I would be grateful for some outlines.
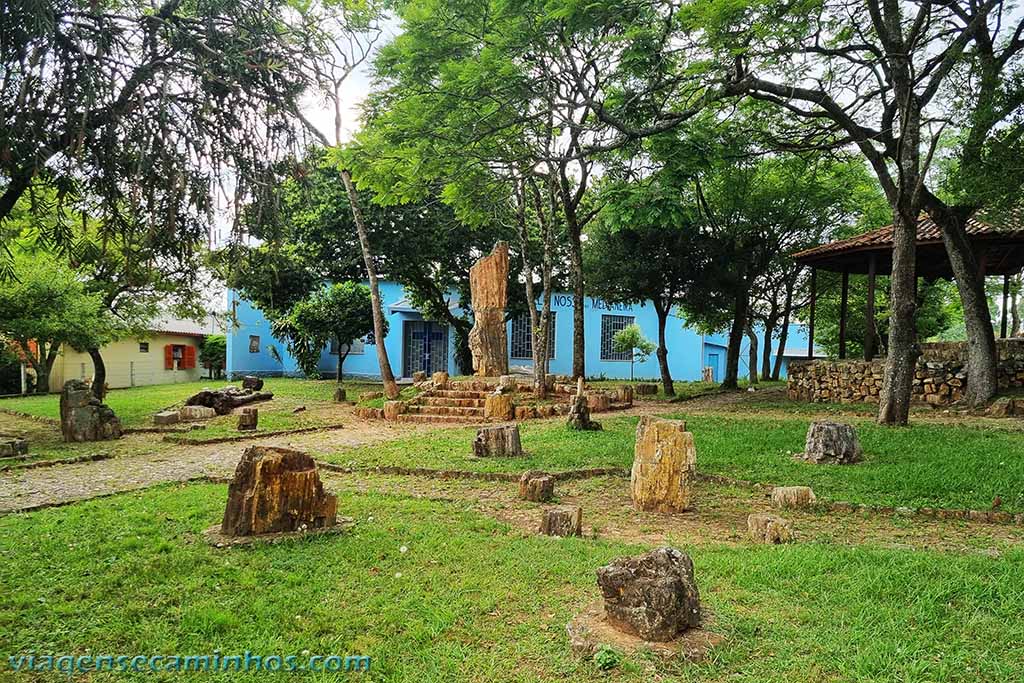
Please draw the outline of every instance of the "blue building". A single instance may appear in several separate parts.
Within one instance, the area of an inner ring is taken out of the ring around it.
[[[430,372],[441,370],[456,374],[454,334],[447,325],[426,320],[410,303],[404,289],[395,282],[380,282],[380,291],[390,331],[384,340],[394,373],[406,379],[419,370]],[[270,376],[297,376],[302,374],[295,360],[283,345],[272,337],[269,323],[260,311],[232,291],[228,291],[228,306],[237,321],[227,334],[227,373],[232,379],[247,374]],[[629,379],[630,373],[629,354],[618,354],[612,348],[612,337],[618,331],[635,321],[648,339],[657,340],[657,317],[652,304],[612,304],[597,298],[585,297],[586,374],[593,378]],[[720,381],[725,370],[727,338],[725,334],[702,335],[686,326],[680,312],[675,311],[676,316],[669,321],[665,334],[671,372],[675,380],[700,380],[703,367],[710,367],[715,381]],[[552,296],[553,336],[550,351],[550,373],[566,375],[572,374],[573,295],[559,293]],[[528,315],[508,322],[509,368],[530,368],[532,364],[532,343]],[[347,377],[379,378],[379,368],[372,337],[354,343],[342,369]],[[782,372],[789,358],[806,357],[807,335],[804,326],[793,324],[790,329]],[[636,378],[659,378],[657,358],[653,354],[646,361],[636,363],[633,369]],[[319,368],[326,375],[334,375],[337,365],[337,349],[324,349]],[[740,361],[740,377],[747,375],[747,348],[745,339]],[[457,301],[452,310],[459,312]]]

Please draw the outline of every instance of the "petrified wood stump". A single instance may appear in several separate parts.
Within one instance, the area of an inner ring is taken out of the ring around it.
[[[567,426],[572,429],[584,431],[588,430],[595,431],[603,430],[600,422],[591,420],[587,395],[584,393],[577,393],[570,398],[569,409],[567,420]]]
[[[519,481],[519,497],[524,500],[535,502],[545,502],[551,500],[554,496],[554,478],[545,472],[534,470],[524,472]]]
[[[642,396],[649,395],[656,395],[658,390],[658,385],[651,383],[639,383],[634,386],[636,395]]]
[[[244,536],[330,527],[337,523],[336,496],[325,492],[313,459],[307,454],[291,449],[262,446],[253,446],[246,449],[237,467],[229,488],[228,499],[220,531],[227,536]]]
[[[776,544],[788,543],[794,539],[791,524],[786,520],[773,514],[750,514],[747,519],[748,531],[751,538],[755,543]]]
[[[550,536],[566,537],[575,536],[582,536],[582,508],[578,506],[568,506],[545,509],[542,513],[540,528],[540,533]]]
[[[685,421],[661,419],[646,415],[641,417],[636,430],[635,451],[631,475],[631,490],[634,506],[639,510],[665,512],[680,512],[692,508],[696,475],[696,452],[692,434],[686,431]]]
[[[587,394],[588,409],[592,412],[607,412],[610,408],[610,396],[606,392],[600,391],[597,391]]]
[[[515,407],[512,394],[497,391],[486,396],[484,406],[484,416],[487,419],[502,420],[510,420],[515,418]]]
[[[185,405],[179,412],[180,418],[184,420],[209,419],[216,416],[216,411],[212,408],[196,405]]]
[[[431,379],[435,389],[445,390],[450,388],[450,378],[448,373],[444,371],[437,371],[432,374]]]
[[[258,409],[254,407],[245,407],[239,415],[238,426],[238,431],[253,431],[257,429],[258,425]]]
[[[784,487],[776,487],[772,490],[771,497],[773,506],[779,508],[793,508],[810,507],[816,502],[816,498],[812,488],[805,486],[788,486]]]
[[[62,436],[65,442],[84,442],[117,439],[123,434],[121,424],[111,408],[95,398],[89,385],[79,380],[70,380],[65,383],[60,396],[60,412]]]
[[[805,452],[801,455],[802,459],[819,464],[850,464],[858,462],[862,459],[863,455],[856,430],[852,425],[827,421],[817,421],[810,424],[806,437]]]
[[[508,374],[507,340],[505,316],[509,262],[508,244],[500,240],[489,255],[478,260],[470,270],[470,286],[474,323],[468,338],[475,375],[494,377]]]
[[[519,429],[517,424],[485,427],[479,429],[473,442],[473,454],[478,457],[515,457],[523,455]]]
[[[619,559],[597,570],[597,579],[604,598],[606,616],[618,629],[635,634],[648,641],[670,641],[688,629],[700,626],[701,610],[698,590],[694,577],[694,565],[689,556],[673,548],[662,547],[640,556]]]
[[[342,402],[346,401],[347,397],[347,392],[345,388],[339,386],[335,388],[333,398],[334,402]]]
[[[616,388],[612,395],[612,400],[618,403],[631,406],[634,401],[634,390],[632,386],[624,385]]]
[[[28,443],[25,439],[17,437],[0,436],[0,458],[10,458],[28,455]]]

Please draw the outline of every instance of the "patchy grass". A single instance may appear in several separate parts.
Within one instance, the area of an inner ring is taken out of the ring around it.
[[[793,461],[792,454],[802,451],[810,416],[745,416],[728,414],[698,413],[680,414],[696,437],[699,471],[766,483],[812,486],[820,499],[892,506],[988,509],[996,495],[1002,496],[1004,511],[1024,512],[1024,440],[1019,432],[998,428],[918,423],[906,428],[879,427],[869,420],[850,420],[858,426],[866,461],[853,466],[826,466]],[[470,450],[474,429],[451,429],[363,447],[316,454],[328,461],[355,466],[394,466],[515,472],[531,469],[557,470],[598,467],[631,467],[636,418],[600,416],[604,432],[573,432],[558,421],[529,421],[520,423],[523,445],[529,456],[517,459],[474,458]]]
[[[517,530],[457,505],[396,496],[342,494],[338,507],[358,521],[348,535],[245,549],[219,550],[209,547],[198,534],[220,518],[225,498],[224,486],[196,485],[169,487],[0,519],[0,678],[16,681],[67,681],[64,673],[13,674],[6,658],[22,653],[99,654],[276,654],[367,655],[373,659],[368,681],[648,681],[782,683],[861,680],[970,682],[1022,680],[1024,668],[1018,645],[1024,640],[1024,555],[1016,550],[997,558],[808,543],[785,547],[689,545],[686,539],[670,539],[693,555],[702,598],[724,642],[700,665],[643,656],[624,657],[611,673],[570,657],[564,625],[582,606],[599,598],[593,570],[615,557],[644,550],[640,546],[602,540],[526,538]],[[259,681],[266,673],[99,673],[87,680]],[[301,674],[293,678],[316,681],[339,680],[338,674]]]
[[[393,400],[401,400],[405,401],[413,399],[421,393],[421,389],[411,385],[401,387],[398,398]],[[362,400],[357,400],[358,407],[379,408],[383,408],[384,404],[388,400],[384,395],[377,398]],[[382,385],[378,384],[368,388],[363,388],[356,390],[350,390],[349,399],[357,399],[360,392],[365,391],[381,392],[383,389]]]

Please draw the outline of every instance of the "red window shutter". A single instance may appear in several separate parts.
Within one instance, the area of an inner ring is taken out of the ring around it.
[[[188,345],[184,347],[183,354],[183,362],[182,367],[185,369],[194,369],[196,366],[196,347]]]
[[[174,370],[173,345],[165,345],[164,350],[165,370]]]

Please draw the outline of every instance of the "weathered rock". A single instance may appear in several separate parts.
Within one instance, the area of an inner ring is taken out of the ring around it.
[[[367,391],[359,394],[359,401],[366,401],[378,399],[384,396],[383,392],[375,391]]]
[[[252,431],[257,429],[258,425],[258,409],[254,407],[243,407],[239,416],[237,429],[240,431]]]
[[[752,540],[757,543],[775,544],[790,543],[793,539],[793,534],[791,524],[783,518],[770,514],[749,514],[747,521],[748,531]]]
[[[635,394],[639,396],[656,395],[658,391],[658,387],[657,384],[651,383],[637,383],[634,388],[635,390]]]
[[[264,381],[261,377],[248,375],[243,378],[242,383],[242,389],[250,391],[261,391],[264,386]]]
[[[811,423],[806,436],[805,451],[801,457],[805,460],[819,464],[829,463],[838,464],[852,464],[860,461],[863,456],[855,428],[851,425],[827,421],[818,421]]]
[[[812,489],[806,486],[787,486],[783,487],[774,487],[771,493],[771,498],[773,506],[779,508],[797,508],[810,507],[816,502],[816,498]]]
[[[515,406],[513,402],[513,395],[497,392],[489,394],[485,399],[484,410],[484,419],[505,420],[512,420],[515,416]]]
[[[347,398],[347,392],[345,388],[339,386],[335,388],[333,396],[333,400],[338,403],[345,402]]]
[[[209,419],[216,416],[216,411],[212,408],[204,406],[192,405],[186,405],[179,410],[180,419],[185,420]]]
[[[615,389],[612,395],[612,400],[617,403],[631,406],[634,401],[634,390],[632,386],[626,385],[622,385]]]
[[[179,410],[165,410],[157,413],[153,416],[153,424],[157,426],[163,426],[175,424],[179,422],[181,418]]]
[[[398,400],[396,401],[386,401],[383,408],[384,412],[384,419],[391,421],[397,420],[398,416],[406,412],[407,404],[403,401]]]
[[[28,454],[28,443],[24,438],[0,436],[0,458],[6,458],[23,456]]]
[[[468,338],[475,374],[479,376],[499,376],[508,374],[508,349],[505,318],[509,261],[508,243],[499,240],[491,254],[478,260],[470,270],[470,286],[474,323]]]
[[[442,389],[440,390],[448,389],[450,385],[449,373],[443,371],[433,372],[432,379],[432,383],[436,389]]]
[[[607,412],[610,408],[610,397],[607,393],[600,391],[595,391],[586,395],[587,397],[588,407],[591,412]]]
[[[578,506],[567,506],[545,509],[542,513],[540,528],[540,533],[544,535],[561,537],[582,536],[582,508]]]
[[[634,458],[631,475],[631,490],[634,506],[639,510],[662,512],[680,512],[692,508],[696,476],[696,451],[692,434],[686,431],[685,421],[663,419],[645,415],[640,418],[636,431]]]
[[[200,405],[213,408],[218,415],[228,415],[236,408],[256,402],[269,400],[273,398],[273,393],[250,390],[241,390],[235,387],[227,387],[223,389],[215,390],[206,388],[187,399],[186,406]]]
[[[337,521],[335,496],[325,492],[313,459],[307,454],[290,449],[262,446],[253,446],[246,449],[237,467],[228,491],[228,500],[221,527],[222,533],[229,536],[242,536],[333,527]]]
[[[577,393],[570,398],[569,409],[567,420],[567,426],[572,429],[582,431],[586,430],[599,431],[602,429],[600,422],[590,420],[590,410],[586,394]]]
[[[998,398],[986,409],[985,414],[990,417],[999,418],[1005,418],[1013,416],[1016,411],[1016,403],[1015,399],[1007,397]]]
[[[519,429],[517,424],[488,427],[483,427],[479,429],[473,442],[473,454],[478,457],[515,457],[523,455]]]
[[[65,442],[83,442],[116,439],[122,436],[121,424],[111,408],[94,397],[89,385],[79,380],[69,380],[64,385],[60,398],[61,431]]]
[[[545,472],[537,470],[532,470],[524,472],[519,481],[519,497],[524,500],[535,502],[546,502],[550,500],[554,497],[554,478]]]
[[[693,563],[688,555],[670,547],[662,547],[640,556],[619,559],[597,570],[597,580],[604,598],[606,616],[616,627],[650,641],[667,641],[675,638],[685,631],[700,626],[701,610],[698,590],[694,577]]]

